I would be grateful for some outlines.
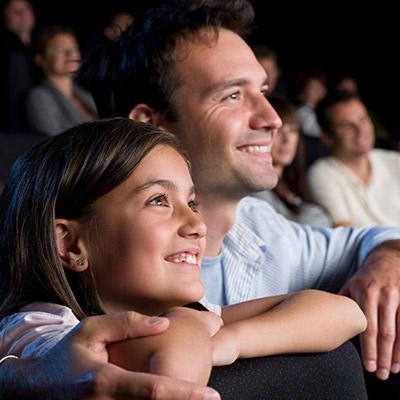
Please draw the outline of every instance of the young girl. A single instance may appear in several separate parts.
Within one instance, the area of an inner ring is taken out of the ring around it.
[[[171,320],[169,329],[160,335],[121,342],[109,347],[110,361],[133,370],[151,372],[200,383],[207,382],[212,365],[226,365],[241,357],[251,357],[281,353],[329,351],[365,329],[366,320],[356,303],[348,298],[317,291],[308,291],[256,300],[227,307],[222,310],[221,319],[213,312],[200,311],[182,306],[202,299],[204,291],[200,278],[200,266],[205,243],[206,228],[199,215],[187,161],[173,135],[159,131],[148,125],[120,118],[82,124],[38,146],[19,159],[14,166],[3,194],[1,209],[0,264],[0,357],[9,354],[26,357],[44,354],[74,327],[84,316],[119,311],[133,310],[152,315],[164,314]],[[194,308],[203,307],[197,303]]]

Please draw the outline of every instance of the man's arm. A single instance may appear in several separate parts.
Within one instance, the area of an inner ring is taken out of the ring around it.
[[[364,366],[370,372],[376,372],[377,377],[381,379],[387,379],[390,371],[397,374],[400,370],[400,312],[399,308],[400,298],[400,240],[393,240],[383,244],[370,253],[357,273],[351,278],[342,291],[342,293],[348,295],[356,300],[366,315],[368,322],[367,330],[361,336],[361,349]]]
[[[43,400],[86,399],[115,399],[126,398],[139,399],[182,400],[219,399],[218,393],[212,389],[205,387],[150,374],[129,372],[108,362],[107,346],[112,343],[131,338],[157,334],[163,332],[168,328],[169,322],[164,318],[151,318],[132,312],[128,312],[86,318],[81,323],[43,357],[36,359],[17,360],[7,359],[0,366],[0,398],[16,400],[34,400],[39,399]]]

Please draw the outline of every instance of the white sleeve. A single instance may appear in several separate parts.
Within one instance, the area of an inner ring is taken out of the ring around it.
[[[53,347],[79,323],[77,319],[69,308],[60,305],[47,303],[33,303],[21,309],[21,312],[16,313],[5,318],[0,322],[0,357],[11,354],[24,358],[33,357],[40,357]]]
[[[214,313],[220,317],[221,317],[222,312],[221,310],[221,306],[214,304],[208,302],[204,296],[199,302],[202,305],[209,311]]]

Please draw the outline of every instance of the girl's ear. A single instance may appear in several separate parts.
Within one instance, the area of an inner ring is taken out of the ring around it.
[[[55,232],[57,251],[62,263],[63,267],[78,272],[82,272],[87,269],[89,265],[88,260],[88,254],[86,248],[80,235],[79,223],[77,221],[62,219],[55,219]]]

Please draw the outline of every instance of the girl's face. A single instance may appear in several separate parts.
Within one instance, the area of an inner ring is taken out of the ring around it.
[[[81,56],[78,45],[74,37],[67,33],[59,33],[52,38],[47,45],[46,52],[43,58],[42,65],[46,74],[59,75],[71,75],[78,70],[79,66],[80,66]]]
[[[297,150],[299,139],[299,128],[297,124],[293,123],[286,123],[284,122],[274,139],[271,152],[273,160],[274,166],[279,166],[284,168],[290,165],[293,161],[295,157]]]
[[[103,307],[106,312],[126,310],[134,310],[149,314],[157,314],[171,307],[199,300],[203,295],[204,289],[200,279],[201,259],[204,251],[206,228],[197,211],[192,180],[186,162],[175,150],[168,146],[158,145],[146,156],[127,180],[94,202],[92,206],[93,217],[85,232],[89,267],[93,270]]]

